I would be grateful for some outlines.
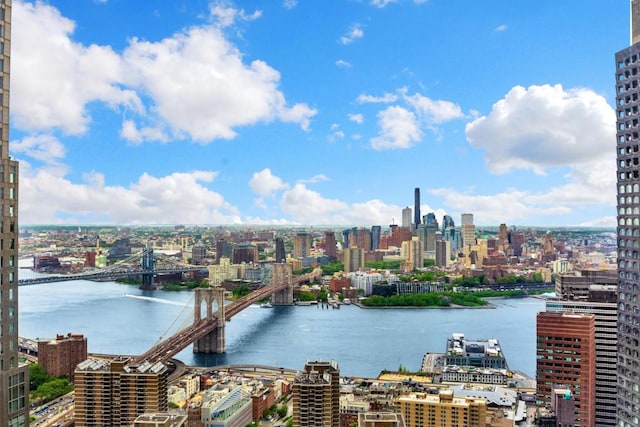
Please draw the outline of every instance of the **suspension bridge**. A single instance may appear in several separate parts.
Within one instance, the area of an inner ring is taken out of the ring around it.
[[[65,281],[84,280],[100,281],[113,280],[120,278],[137,276],[142,278],[142,282],[141,289],[147,290],[151,290],[155,289],[155,280],[156,276],[190,272],[206,269],[206,267],[183,264],[171,257],[160,254],[154,254],[153,249],[147,246],[143,251],[139,252],[108,266],[103,269],[97,269],[95,268],[78,273],[70,274],[54,274],[40,275],[37,277],[19,278],[18,282],[18,286],[32,285]]]
[[[293,276],[290,264],[273,264],[272,283],[262,287],[243,297],[228,304],[224,305],[224,288],[219,287],[207,288],[195,288],[194,293],[194,301],[193,324],[181,329],[167,338],[162,338],[147,351],[136,358],[137,362],[147,361],[151,363],[167,361],[193,342],[193,352],[198,353],[224,353],[226,349],[224,330],[226,322],[241,311],[253,304],[270,296],[274,305],[282,305],[293,304],[293,287],[302,283],[311,281],[319,277],[322,273],[322,269],[316,269],[312,272],[301,276]],[[214,312],[214,303],[217,309]],[[203,304],[205,309],[203,315]]]

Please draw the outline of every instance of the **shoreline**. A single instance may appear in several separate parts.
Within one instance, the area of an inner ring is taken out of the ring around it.
[[[493,304],[489,303],[483,306],[464,306],[460,305],[438,306],[385,306],[371,307],[365,306],[357,302],[352,302],[352,304],[362,309],[494,309],[497,307]]]

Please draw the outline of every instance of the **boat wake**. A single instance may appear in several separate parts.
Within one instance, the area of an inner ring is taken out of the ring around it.
[[[125,294],[125,297],[133,298],[143,300],[165,304],[180,306],[184,306],[185,304],[175,301],[164,299],[152,297],[142,296],[139,295]]]

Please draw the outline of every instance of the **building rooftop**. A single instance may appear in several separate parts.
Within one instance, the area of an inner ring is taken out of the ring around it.
[[[497,339],[479,340],[470,340],[465,338],[464,334],[458,333],[453,333],[451,337],[447,339],[447,354],[469,357],[504,357],[501,348]]]

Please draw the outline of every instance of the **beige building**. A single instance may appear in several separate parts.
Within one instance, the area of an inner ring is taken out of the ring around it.
[[[358,427],[405,427],[405,424],[401,414],[394,413],[374,412],[367,412],[358,414]]]
[[[292,385],[293,405],[293,427],[340,426],[339,368],[337,362],[323,362],[319,361],[313,362],[308,361],[305,365],[304,372],[297,375]]]
[[[18,353],[18,205],[18,163],[9,156],[9,105],[11,34],[11,22],[12,0],[0,1],[0,183],[0,260],[0,283],[2,287],[0,294],[0,308],[2,315],[0,319],[0,421],[4,426],[19,427],[28,425],[29,411],[28,396],[29,378],[27,365],[20,365]]]
[[[343,254],[344,269],[345,273],[355,272],[361,270],[365,265],[365,251],[354,245],[344,249]]]
[[[401,396],[396,401],[398,412],[403,416],[406,427],[437,427],[441,426],[462,427],[486,427],[487,408],[485,399],[454,397],[453,390],[442,390],[438,395],[422,393],[418,393]]]
[[[143,362],[139,364],[130,364],[127,358],[112,360],[108,362],[96,359],[88,359],[77,366],[74,376],[75,390],[75,427],[130,426],[138,416],[145,413],[166,412],[168,408],[167,393],[167,383],[168,371],[166,366],[161,363],[152,364],[148,362]]]

